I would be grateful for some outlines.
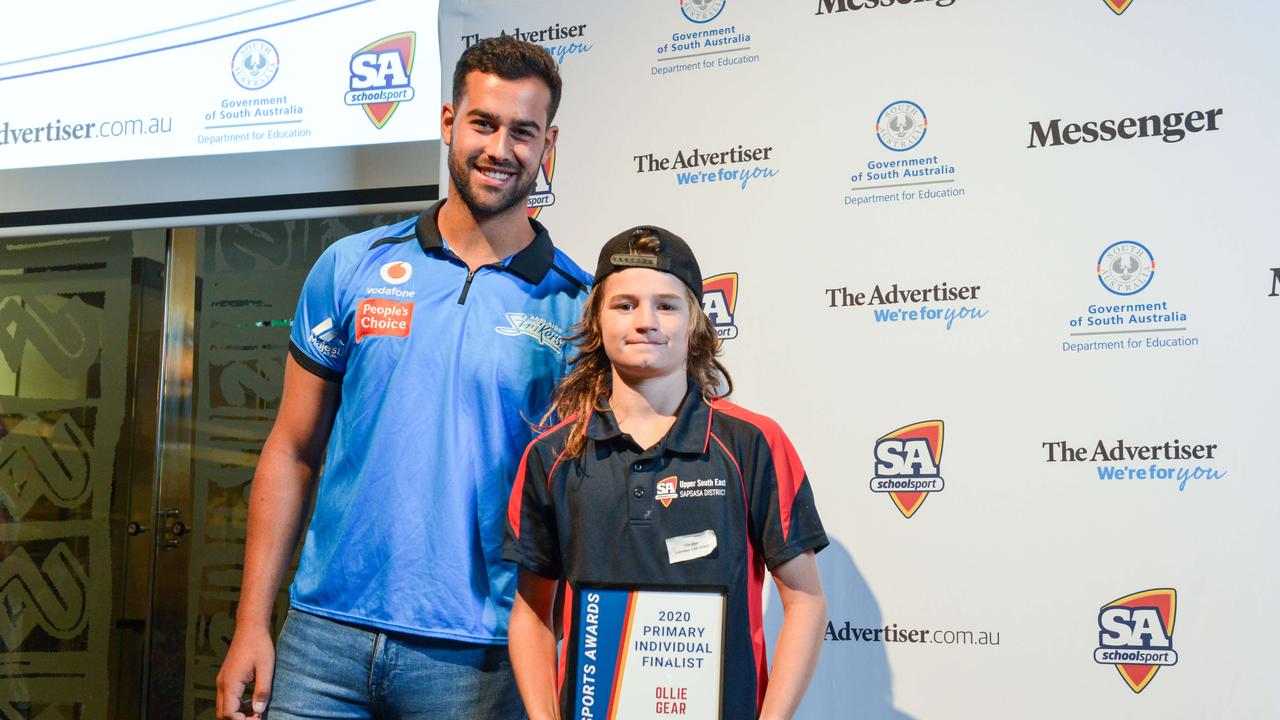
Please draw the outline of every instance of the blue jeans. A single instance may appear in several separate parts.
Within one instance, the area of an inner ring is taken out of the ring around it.
[[[506,646],[475,644],[374,631],[291,609],[276,644],[275,672],[266,720],[374,719],[399,720],[521,720],[526,717],[510,665]]]

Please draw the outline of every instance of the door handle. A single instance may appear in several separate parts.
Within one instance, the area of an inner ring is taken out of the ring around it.
[[[161,543],[161,550],[175,549],[181,545],[182,538],[190,533],[191,527],[181,519],[181,511],[176,508],[163,508],[157,513],[159,522],[164,528],[164,537]],[[171,520],[173,522],[165,522]]]

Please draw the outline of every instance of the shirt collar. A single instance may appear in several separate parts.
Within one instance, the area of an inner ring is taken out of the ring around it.
[[[710,439],[712,408],[702,396],[700,388],[693,378],[689,378],[687,393],[679,408],[674,425],[659,443],[659,451],[664,449],[676,452],[700,455],[705,453]],[[619,438],[623,435],[612,410],[594,410],[588,420],[586,436],[595,441],[602,442]]]
[[[531,218],[529,222],[536,236],[530,244],[509,258],[504,264],[504,269],[534,285],[540,284],[550,269],[554,260],[554,248],[548,232],[542,224]],[[444,245],[438,226],[438,215],[447,198],[435,203],[421,213],[416,224],[416,235],[423,250],[429,253],[434,249],[444,250]]]

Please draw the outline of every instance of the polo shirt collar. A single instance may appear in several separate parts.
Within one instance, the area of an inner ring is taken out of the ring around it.
[[[699,455],[705,453],[710,439],[712,408],[701,395],[700,389],[693,378],[689,378],[687,391],[672,427],[660,442],[658,450],[670,450],[675,452]],[[623,435],[612,410],[596,410],[589,417],[586,432],[587,437],[595,441],[602,442],[617,439]]]
[[[529,222],[535,234],[533,241],[526,247],[513,255],[504,264],[504,269],[534,285],[540,284],[550,269],[554,260],[554,248],[548,232],[542,224],[531,218]],[[416,224],[415,232],[420,245],[425,252],[444,249],[444,244],[438,226],[438,215],[447,198],[435,203],[421,213]]]

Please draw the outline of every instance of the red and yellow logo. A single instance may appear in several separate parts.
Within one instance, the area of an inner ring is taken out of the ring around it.
[[[349,64],[349,89],[345,96],[345,104],[362,106],[369,120],[379,129],[385,126],[401,102],[411,101],[415,95],[411,82],[416,42],[416,32],[402,32],[377,40],[354,53]]]
[[[1110,8],[1118,15],[1122,14],[1129,7],[1133,0],[1104,0],[1108,7]]]
[[[871,491],[889,494],[893,502],[905,518],[911,518],[923,503],[929,493],[943,490],[945,485],[940,472],[943,445],[944,425],[942,420],[931,420],[916,423],[897,429],[877,440],[874,451],[875,459],[875,474],[871,481]]]
[[[554,146],[545,161],[541,164],[534,188],[529,197],[527,204],[527,210],[529,218],[537,218],[543,208],[554,204],[555,196],[552,190],[552,185],[555,169],[556,151]]]
[[[656,487],[655,498],[661,502],[664,507],[669,507],[672,501],[678,497],[678,480],[676,476],[671,476],[658,481]]]
[[[1176,610],[1176,590],[1171,587],[1141,591],[1109,602],[1100,609],[1098,618],[1099,632],[1099,645],[1095,652],[1095,663],[1114,665],[1133,692],[1140,693],[1151,681],[1160,667],[1177,663],[1178,657],[1172,643]]]
[[[738,329],[734,320],[739,284],[738,272],[730,272],[703,279],[703,294],[702,307],[720,339],[725,340],[737,337]]]

